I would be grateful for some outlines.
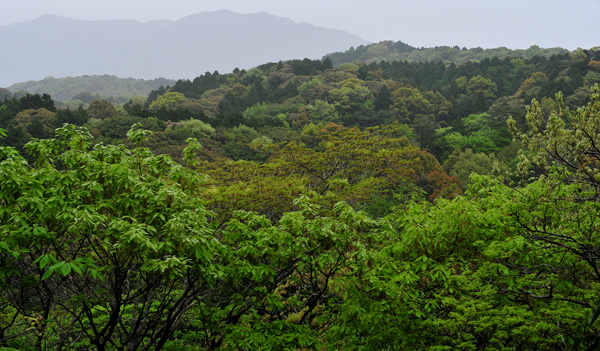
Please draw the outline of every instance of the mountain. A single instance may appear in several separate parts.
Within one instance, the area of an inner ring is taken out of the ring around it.
[[[111,75],[149,79],[158,77],[191,79],[207,71],[229,72],[235,68],[250,68],[266,62],[302,58],[319,58],[328,53],[368,43],[359,37],[343,31],[318,27],[265,13],[239,14],[226,10],[194,14],[176,21],[163,21],[140,22],[129,20],[91,21],[71,19],[50,15],[46,15],[32,21],[0,26],[0,41],[2,45],[0,87],[30,80],[39,80],[49,76],[60,77],[86,75]]]

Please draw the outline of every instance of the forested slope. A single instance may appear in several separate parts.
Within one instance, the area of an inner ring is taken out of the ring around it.
[[[1,346],[20,349],[176,350],[253,349],[444,350],[457,349],[590,350],[598,347],[599,224],[600,51],[580,50],[548,57],[490,59],[479,62],[452,63],[403,61],[342,64],[334,68],[331,60],[298,60],[268,64],[227,74],[210,73],[151,91],[146,99],[131,100],[119,107],[98,98],[84,108],[60,109],[47,94],[6,99],[0,106],[0,200]]]
[[[126,78],[119,78],[115,76],[102,75],[104,76],[86,76],[59,78],[49,77],[39,81],[32,81],[14,84],[7,88],[12,92],[17,93],[23,91],[33,94],[42,94],[46,93],[52,96],[53,100],[60,102],[64,102],[76,99],[75,103],[89,103],[94,98],[101,98],[110,100],[115,103],[123,103],[130,99],[132,96],[139,95],[147,96],[152,90],[157,89],[161,86],[171,85],[176,81],[160,78],[149,80]]]
[[[512,57],[528,59],[538,56],[549,58],[550,56],[564,54],[568,53],[568,50],[560,48],[542,48],[534,45],[527,49],[510,49],[503,47],[490,49],[458,47],[443,46],[439,46],[431,48],[416,48],[400,41],[396,42],[390,41],[383,41],[381,42],[353,47],[343,52],[337,52],[325,55],[331,59],[335,66],[345,63],[350,63],[363,62],[367,63],[385,61],[391,62],[400,60],[414,62],[428,62],[461,63],[469,61],[479,62],[488,59],[496,58],[503,59],[507,57]]]

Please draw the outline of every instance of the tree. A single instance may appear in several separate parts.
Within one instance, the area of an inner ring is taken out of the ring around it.
[[[19,112],[14,119],[18,125],[28,131],[32,138],[45,138],[51,136],[56,124],[56,113],[43,108],[37,109],[29,109]]]
[[[215,130],[210,124],[202,122],[202,121],[194,119],[190,119],[183,122],[183,127],[187,129],[191,132],[192,136],[197,138],[205,136],[212,136],[215,134]]]
[[[456,149],[444,163],[444,167],[449,175],[456,176],[464,186],[466,186],[471,183],[470,176],[472,173],[476,173],[480,175],[490,175],[494,174],[494,167],[497,173],[504,173],[507,169],[502,169],[496,158],[493,154],[487,155],[484,153],[475,153],[472,149],[468,148],[463,151],[457,150]]]
[[[185,100],[185,96],[181,93],[177,92],[168,92],[158,96],[157,99],[150,104],[150,110],[157,110],[162,108],[169,109],[173,109],[179,104]]]
[[[62,109],[58,110],[56,114],[57,126],[61,126],[66,123],[75,125],[80,126],[84,125],[89,119],[88,115],[86,110],[80,105],[77,109],[73,110],[68,109]]]
[[[317,123],[322,122],[332,122],[337,123],[341,122],[339,115],[334,105],[322,100],[318,99],[314,103],[314,105],[307,106],[307,110],[308,114],[310,120]]]
[[[406,125],[391,125],[383,127],[374,127],[361,131],[356,128],[346,129],[336,125],[324,126],[317,134],[322,140],[319,148],[312,150],[292,142],[272,154],[271,161],[278,164],[277,168],[284,174],[296,175],[308,181],[307,187],[321,196],[315,199],[320,200],[328,206],[338,201],[345,201],[354,206],[361,209],[368,205],[368,201],[376,196],[388,199],[393,198],[396,190],[408,183],[414,183],[423,188],[427,195],[444,193],[438,187],[451,186],[450,182],[431,182],[430,173],[435,172],[444,173],[442,167],[432,155],[419,149],[410,143],[406,135],[412,134]],[[399,199],[404,201],[409,199]]]
[[[391,105],[391,93],[387,85],[383,85],[380,89],[375,98],[374,102],[375,108],[377,111],[382,110],[388,110],[390,105]]]
[[[339,114],[348,114],[361,108],[363,103],[365,103],[369,98],[371,94],[367,87],[357,84],[358,78],[354,81],[343,80],[348,83],[348,85],[337,89],[330,90],[328,94],[328,102],[333,105],[334,105]]]
[[[94,99],[90,104],[87,109],[87,113],[89,118],[102,119],[100,120],[114,118],[117,114],[117,110],[111,103],[106,100],[102,100]]]
[[[324,85],[322,81],[317,78],[314,78],[309,81],[303,83],[297,88],[299,93],[304,99],[308,103],[309,103],[317,99],[324,99],[327,95],[327,91],[331,89],[329,86]]]
[[[600,152],[597,148],[600,137],[597,128],[600,124],[600,102],[598,96],[598,85],[596,84],[592,89],[590,100],[586,106],[578,109],[574,112],[564,106],[562,94],[556,95],[557,109],[548,115],[543,113],[539,103],[534,99],[531,106],[528,110],[526,116],[528,131],[522,133],[518,131],[516,121],[510,117],[508,121],[509,126],[514,135],[530,149],[536,151],[535,156],[528,159],[524,157],[524,163],[531,163],[543,166],[549,169],[558,165],[557,175],[563,175],[564,181],[581,183],[600,190],[600,182],[596,180],[599,173],[598,164]]]
[[[392,92],[392,104],[391,109],[400,115],[403,119],[403,121],[411,122],[418,116],[430,115],[434,113],[434,108],[428,100],[422,95],[418,89],[410,87],[400,87]]]
[[[2,291],[3,301],[10,301],[11,315],[36,319],[36,328],[25,331],[25,339],[16,337],[23,331],[17,322],[5,338],[15,337],[22,347],[60,349],[73,346],[90,344],[100,350],[115,347],[130,350],[160,348],[171,336],[185,313],[203,291],[203,282],[218,270],[211,260],[217,243],[207,228],[207,213],[198,197],[182,190],[198,182],[197,176],[180,171],[167,157],[151,157],[146,149],[139,147],[132,151],[114,146],[97,147],[88,153],[89,135],[71,125],[57,130],[57,139],[29,142],[27,149],[35,158],[37,167],[31,167],[8,147],[1,150],[2,194],[0,201],[3,207],[1,224],[2,242],[7,244],[2,251],[3,273],[11,287]],[[130,136],[138,146],[146,138],[143,130],[132,129]],[[30,207],[33,202],[45,205]],[[204,265],[203,273],[196,270]]]
[[[543,264],[558,275],[559,279],[532,296],[567,301],[587,309],[590,314],[598,302],[582,292],[600,283],[600,258],[598,250],[600,246],[600,236],[595,228],[599,225],[598,216],[600,209],[600,151],[598,147],[600,140],[600,111],[599,88],[597,84],[593,87],[589,103],[573,112],[564,106],[562,94],[556,94],[557,109],[546,116],[542,111],[538,102],[534,100],[527,113],[527,132],[518,132],[514,118],[509,119],[509,125],[514,134],[531,152],[521,154],[520,171],[529,178],[532,166],[538,166],[546,171],[540,178],[526,187],[526,191],[520,191],[510,209],[514,224],[531,244],[551,254],[540,260],[539,264]],[[581,339],[583,343],[590,343],[588,349],[598,347],[599,329],[591,324],[595,319],[587,326],[590,339]],[[574,286],[565,297],[564,286],[560,279],[564,279]],[[533,263],[520,266],[522,270],[537,271]],[[577,278],[570,275],[577,271]]]
[[[475,95],[479,93],[483,93],[483,96],[487,99],[494,98],[497,90],[497,85],[491,80],[487,78],[482,77],[480,74],[471,78],[466,85],[466,87],[470,93]]]
[[[27,93],[18,99],[20,108],[19,110],[46,108],[45,109],[52,112],[56,112],[56,108],[52,99],[50,95],[46,94],[38,95],[40,94],[31,94]],[[13,97],[17,98],[16,96]]]

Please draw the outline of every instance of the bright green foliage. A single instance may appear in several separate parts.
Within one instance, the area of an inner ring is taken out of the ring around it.
[[[351,112],[361,107],[372,95],[369,89],[359,84],[351,84],[355,82],[349,82],[347,85],[340,88],[329,91],[328,96],[328,101],[330,104],[334,105],[338,113]],[[343,81],[348,83],[348,80]]]
[[[171,109],[176,107],[177,105],[185,100],[185,96],[183,94],[176,92],[168,92],[163,95],[160,95],[150,106],[150,110],[157,110],[161,108]]]
[[[194,137],[200,137],[211,136],[215,134],[215,129],[209,124],[196,119],[190,119],[183,122],[183,126],[189,130]]]
[[[322,81],[317,78],[314,78],[302,84],[298,88],[298,92],[307,102],[316,100],[323,97],[323,93],[327,93],[326,92],[331,89],[323,90],[322,88],[326,87]]]
[[[572,223],[571,229],[582,223],[570,214],[564,216],[558,211],[548,211],[549,204],[533,194],[549,194],[543,181],[517,193],[497,181],[476,176],[470,195],[450,201],[440,200],[436,205],[414,204],[390,218],[394,220],[399,236],[388,240],[379,251],[375,264],[361,280],[361,289],[351,290],[357,312],[340,322],[347,333],[356,332],[354,349],[381,349],[392,343],[406,349],[448,350],[453,349],[531,349],[542,350],[575,349],[584,331],[598,287],[597,281],[589,267],[569,249],[556,254],[556,248],[530,239],[521,223],[550,223],[547,229],[564,227],[564,222]],[[343,308],[353,306],[351,297]],[[586,218],[595,218],[596,210]],[[346,333],[343,340],[353,340]],[[585,208],[580,214],[590,213]]]
[[[475,173],[482,175],[503,174],[507,171],[506,167],[497,160],[494,154],[487,155],[483,153],[476,153],[472,150],[467,148],[465,151],[461,151],[457,150],[451,154],[444,164],[444,167],[447,171],[449,175],[456,176],[464,186],[470,184],[470,178],[471,173]]]
[[[3,245],[2,257],[4,278],[3,301],[10,301],[10,313],[19,318],[13,321],[13,330],[4,334],[6,338],[15,337],[11,346],[52,349],[72,345],[94,345],[98,350],[121,345],[127,349],[139,349],[163,344],[177,326],[179,319],[199,295],[203,284],[218,277],[220,270],[213,260],[220,244],[211,235],[202,201],[191,193],[182,190],[200,182],[197,178],[165,157],[155,157],[139,146],[133,152],[117,146],[98,146],[88,153],[89,137],[87,133],[68,125],[57,130],[57,139],[29,142],[27,148],[36,160],[37,167],[31,167],[11,149],[3,148],[1,152],[0,234]],[[21,321],[23,317],[36,319],[40,322],[21,337],[15,335],[24,331]],[[131,132],[133,137],[142,142],[145,132]]]
[[[295,202],[301,211],[287,213],[275,226],[265,218],[239,211],[223,230],[222,242],[230,247],[225,256],[233,263],[226,273],[231,277],[238,277],[220,288],[220,295],[215,296],[214,307],[198,306],[196,326],[201,333],[196,334],[197,340],[190,340],[189,344],[198,344],[208,335],[216,339],[216,343],[226,349],[254,349],[267,350],[308,348],[317,349],[327,345],[336,345],[327,340],[326,334],[332,315],[337,313],[338,306],[343,303],[342,281],[362,270],[370,255],[368,246],[363,243],[363,237],[376,236],[384,225],[354,211],[345,204],[339,204],[334,208],[335,214],[330,217],[319,216],[319,208],[310,202],[309,198],[301,197]],[[219,306],[229,303],[229,307],[219,312]],[[239,323],[227,325],[228,321],[237,319]],[[214,318],[222,315],[221,321]]]
[[[536,294],[581,305],[590,309],[598,304],[596,292],[600,283],[597,248],[600,244],[597,228],[600,206],[598,195],[599,182],[598,143],[600,139],[600,104],[598,96],[599,87],[595,84],[588,104],[574,112],[564,107],[561,94],[557,95],[557,110],[547,115],[543,114],[539,104],[534,100],[527,114],[528,131],[524,133],[517,132],[515,120],[509,119],[509,125],[515,134],[532,152],[527,155],[521,152],[520,170],[525,174],[531,171],[531,165],[545,168],[545,175],[518,194],[511,210],[515,224],[530,242],[543,250],[547,255],[541,258],[537,269],[548,270],[556,276],[555,281],[546,285],[546,290]],[[598,327],[588,325],[587,335],[591,335],[592,345],[598,345]],[[531,269],[534,264],[527,262],[521,269]],[[590,340],[574,340],[585,343]]]
[[[293,204],[301,211],[285,213],[276,225],[266,218],[249,212],[229,210],[230,218],[224,223],[210,223],[211,216],[198,195],[203,179],[164,156],[154,156],[140,145],[147,139],[148,132],[135,125],[128,134],[137,147],[130,151],[123,147],[98,145],[89,152],[89,136],[85,131],[68,125],[58,130],[56,139],[31,142],[27,148],[36,159],[36,166],[31,166],[11,148],[1,148],[0,236],[3,313],[11,322],[2,330],[10,346],[32,349],[82,348],[139,350],[161,348],[167,344],[229,349],[256,348],[269,344],[274,348],[312,348],[325,342],[324,333],[341,300],[340,281],[364,268],[368,255],[363,239],[375,234],[381,224],[343,204],[336,205],[330,217],[320,216],[321,209],[302,196]],[[196,337],[176,342],[172,336],[190,332]],[[185,155],[188,164],[193,165],[193,154],[192,150]],[[192,139],[191,147],[197,150],[198,146]]]
[[[334,104],[330,104],[325,101],[317,99],[314,103],[314,105],[307,106],[308,115],[311,120],[317,122],[328,122],[339,123],[341,120],[339,115],[336,109]]]
[[[482,93],[485,98],[494,98],[497,90],[497,85],[491,79],[485,78],[480,75],[470,78],[466,86],[470,94],[477,94]]]
[[[403,126],[362,131],[331,126],[315,132],[323,138],[321,152],[290,144],[268,165],[240,162],[217,166],[195,160],[201,144],[191,138],[183,156],[189,167],[208,172],[208,179],[174,163],[167,157],[153,155],[142,145],[150,135],[136,124],[127,134],[136,148],[97,145],[89,151],[90,139],[86,131],[67,125],[57,130],[57,138],[30,142],[27,147],[36,163],[31,166],[11,148],[0,148],[0,252],[2,339],[7,347],[31,349],[165,350],[194,349],[278,349],[373,350],[393,348],[412,350],[489,349],[575,349],[592,345],[599,332],[593,313],[600,284],[595,255],[600,207],[591,197],[593,189],[559,181],[556,171],[516,191],[494,179],[474,175],[468,195],[433,203],[407,201],[378,221],[342,202],[322,207],[340,197],[357,202],[370,191],[397,187],[423,173],[430,182],[444,182],[433,159],[407,143]],[[308,185],[314,190],[312,198],[302,195]],[[259,210],[263,215],[241,209]]]
[[[258,132],[254,128],[243,125],[239,125],[230,129],[230,132],[226,134],[229,140],[236,141],[250,141],[259,136]]]
[[[391,109],[399,114],[403,119],[403,121],[412,121],[417,117],[432,114],[434,113],[434,108],[428,100],[420,93],[418,89],[411,87],[400,87],[392,92],[392,104]]]
[[[574,112],[564,106],[562,94],[556,94],[558,109],[547,115],[543,114],[539,103],[534,100],[528,111],[526,119],[528,128],[528,133],[518,133],[516,123],[513,119],[509,119],[509,126],[518,139],[523,141],[524,145],[534,151],[541,150],[533,157],[523,160],[523,165],[530,163],[537,165],[541,165],[551,168],[554,161],[558,168],[559,174],[568,179],[585,182],[594,185],[600,183],[598,179],[600,172],[598,165],[598,147],[600,140],[598,129],[600,125],[600,109],[599,88],[597,83],[592,89],[590,100],[586,106],[578,109]]]
[[[248,108],[243,112],[244,118],[248,118],[260,116],[266,114],[268,109],[269,105],[268,103],[257,103]]]

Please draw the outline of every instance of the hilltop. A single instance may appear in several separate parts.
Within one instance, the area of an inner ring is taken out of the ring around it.
[[[162,78],[158,78],[151,80],[128,78],[120,78],[115,76],[103,75],[86,76],[60,78],[48,77],[42,80],[14,84],[7,88],[12,92],[16,93],[20,91],[25,91],[32,94],[40,94],[47,93],[56,101],[63,102],[75,99],[90,103],[92,97],[103,98],[116,101],[130,98],[135,95],[148,95],[152,90],[157,89],[161,86],[173,85],[175,81]]]
[[[554,55],[568,54],[568,50],[560,47],[548,48],[544,48],[534,45],[527,49],[511,49],[504,47],[485,49],[480,47],[470,48],[454,46],[439,46],[426,48],[424,47],[417,48],[405,43],[401,41],[381,41],[381,42],[358,46],[357,48],[352,47],[342,52],[335,52],[327,55],[335,66],[346,63],[361,62],[368,63],[385,61],[388,62],[400,61],[419,62],[438,62],[449,63],[478,62],[488,59],[496,58],[503,59],[507,57],[516,58],[530,59],[537,56],[548,58]]]

